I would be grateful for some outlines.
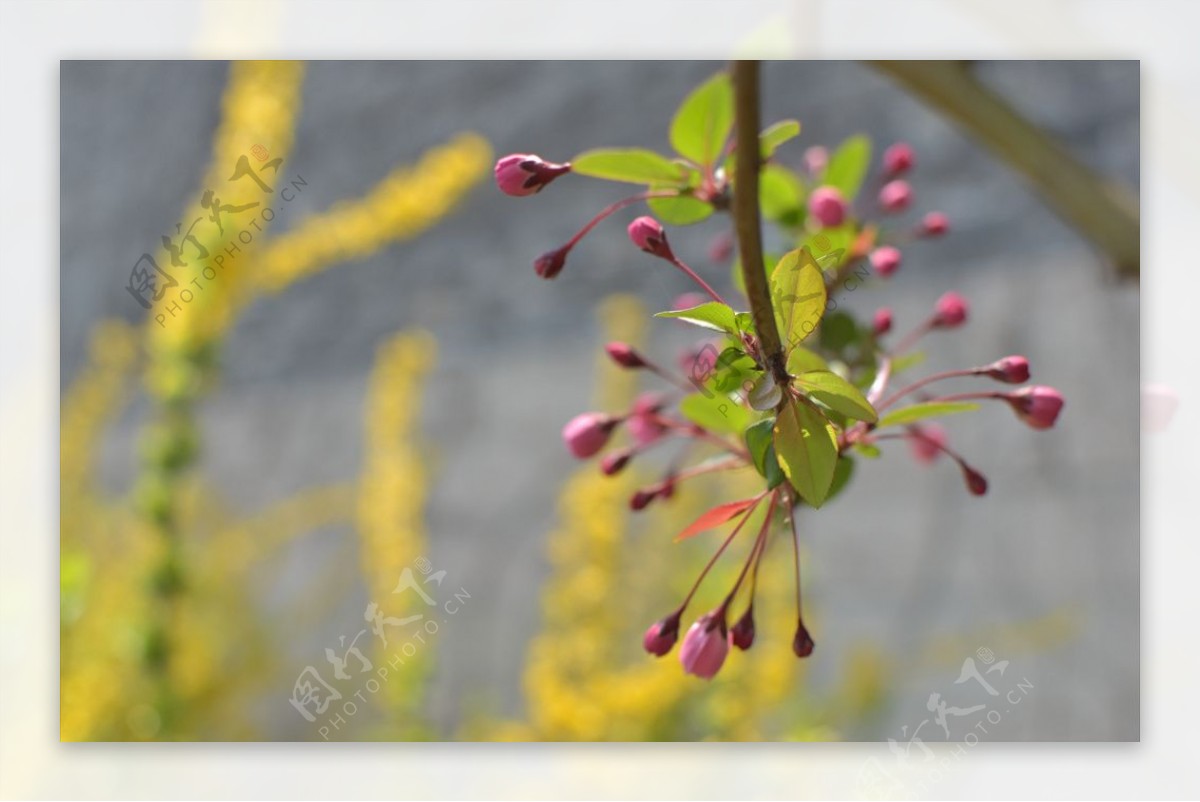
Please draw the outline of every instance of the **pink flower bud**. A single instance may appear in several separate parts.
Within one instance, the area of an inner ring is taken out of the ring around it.
[[[967,465],[963,464],[962,468],[965,482],[970,493],[977,496],[981,496],[987,493],[988,487],[988,483],[985,477],[980,473]]]
[[[704,615],[690,627],[685,636],[681,647],[680,660],[685,672],[706,679],[711,679],[720,669],[728,653],[727,630],[723,610],[718,610]]]
[[[628,448],[605,455],[601,462],[601,470],[604,475],[610,476],[618,473],[625,468],[633,456],[633,451]]]
[[[553,279],[560,273],[565,264],[566,255],[570,252],[570,245],[546,253],[539,257],[534,263],[535,270],[538,276],[545,279]]]
[[[644,649],[649,653],[660,657],[668,653],[673,647],[678,637],[678,630],[682,611],[676,611],[652,625],[646,632],[643,639]]]
[[[848,206],[840,190],[831,186],[821,186],[812,191],[808,199],[808,211],[823,227],[832,227],[840,225],[845,219],[848,210]]]
[[[906,180],[894,180],[883,186],[879,193],[879,203],[886,212],[898,212],[904,210],[910,205],[912,198],[912,189]]]
[[[915,162],[914,151],[908,143],[898,142],[888,147],[885,151],[883,157],[883,164],[885,172],[888,176],[894,176],[905,172],[912,168]]]
[[[637,490],[630,500],[630,508],[634,511],[640,511],[650,504],[654,499],[658,497],[659,493],[658,488],[650,488]]]
[[[937,237],[946,233],[948,229],[948,217],[944,214],[936,211],[927,213],[922,220],[918,232],[919,236],[932,237]]]
[[[730,630],[729,635],[730,644],[742,650],[748,650],[753,644],[755,637],[755,627],[752,604]]]
[[[662,396],[656,393],[643,393],[636,399],[626,424],[630,435],[639,446],[646,446],[662,438],[668,430],[667,426],[662,423],[658,416],[665,402]]]
[[[1042,430],[1052,428],[1064,404],[1064,398],[1056,389],[1046,386],[1036,385],[1022,388],[1007,395],[1006,398],[1020,419],[1032,428]]]
[[[828,162],[828,152],[826,148],[822,146],[812,146],[806,149],[802,157],[805,168],[810,175],[816,176],[824,170]]]
[[[881,336],[887,333],[891,330],[893,323],[893,317],[891,309],[887,307],[883,307],[875,311],[873,318],[873,330],[876,337]]]
[[[580,414],[567,423],[562,430],[562,436],[568,448],[576,458],[585,459],[596,454],[605,446],[619,420],[603,413],[590,412]]]
[[[627,231],[631,240],[637,247],[646,252],[664,259],[673,260],[674,256],[667,242],[665,231],[656,219],[649,216],[643,216],[634,220],[628,227]]]
[[[945,430],[937,424],[928,424],[920,427],[912,426],[908,439],[912,455],[917,462],[923,464],[932,464],[942,453],[942,447],[946,446],[947,438]]]
[[[793,650],[797,657],[804,658],[809,656],[812,652],[815,645],[807,629],[801,621],[798,624],[793,643]]]
[[[1012,384],[1019,384],[1027,381],[1030,377],[1029,361],[1023,356],[1017,355],[1011,355],[1001,359],[984,368],[983,372],[990,377],[999,381]]]
[[[630,369],[636,369],[645,367],[646,363],[638,353],[631,346],[626,343],[614,341],[607,344],[605,347],[607,353],[619,366]]]
[[[960,326],[966,321],[968,313],[968,303],[964,297],[955,292],[951,291],[941,296],[938,300],[935,307],[935,315],[931,325],[937,328],[952,328]]]
[[[545,161],[536,155],[526,154],[511,154],[498,160],[494,169],[494,175],[497,186],[505,193],[512,196],[525,196],[537,193],[554,179],[570,170],[570,164],[557,164]]]
[[[881,246],[870,253],[869,259],[874,269],[880,276],[889,277],[898,269],[902,261],[902,254],[898,249],[892,246]]]

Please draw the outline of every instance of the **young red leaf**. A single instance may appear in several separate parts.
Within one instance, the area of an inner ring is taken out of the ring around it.
[[[713,508],[703,514],[677,536],[674,542],[678,542],[726,522],[756,504],[760,497],[726,503]]]

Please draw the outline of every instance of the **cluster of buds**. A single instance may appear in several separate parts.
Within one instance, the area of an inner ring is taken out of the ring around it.
[[[657,481],[636,491],[628,501],[633,511],[672,497],[680,483],[713,471],[753,469],[765,478],[768,487],[755,497],[713,507],[679,535],[680,540],[733,521],[732,531],[721,542],[678,607],[650,626],[642,639],[645,651],[660,658],[675,649],[689,604],[709,572],[758,511],[766,509],[739,574],[721,603],[696,618],[683,634],[678,656],[685,672],[708,680],[718,673],[732,650],[749,650],[755,642],[754,606],[759,568],[774,526],[786,519],[795,557],[796,619],[792,650],[800,658],[812,654],[814,641],[802,615],[797,509],[805,503],[815,508],[834,492],[831,466],[822,487],[787,470],[781,421],[789,413],[796,440],[816,449],[828,433],[831,465],[890,440],[906,440],[915,461],[929,465],[945,455],[958,465],[968,492],[979,497],[988,491],[988,480],[951,447],[945,430],[924,417],[961,410],[979,401],[1004,400],[1023,423],[1039,431],[1054,426],[1064,400],[1054,388],[1037,385],[1010,390],[931,395],[929,387],[944,380],[982,378],[1009,385],[1023,384],[1031,377],[1027,358],[1014,354],[979,367],[933,374],[889,392],[893,365],[929,333],[958,329],[967,323],[970,304],[955,291],[940,296],[927,317],[890,346],[895,316],[889,308],[878,308],[858,339],[852,354],[807,352],[794,366],[767,365],[750,315],[739,312],[673,250],[662,223],[644,215],[627,224],[627,237],[635,248],[677,269],[696,286],[663,314],[725,333],[724,351],[706,342],[687,358],[682,376],[625,342],[609,342],[604,349],[619,368],[651,374],[686,395],[724,393],[726,402],[742,404],[749,423],[738,439],[706,427],[704,418],[674,405],[677,395],[643,394],[623,413],[585,412],[563,427],[562,437],[570,453],[581,460],[599,456],[599,469],[609,477],[625,471],[645,451],[671,441],[684,444],[680,455]],[[858,208],[831,176],[833,158],[824,148],[812,147],[803,154],[804,168],[816,184],[791,220],[791,234],[819,242],[829,230],[843,226],[852,232],[853,247],[830,268],[811,263],[823,300],[839,289],[839,277],[863,261],[882,279],[895,275],[904,260],[899,246],[912,239],[943,236],[949,227],[946,215],[932,210],[906,229],[860,219],[869,210],[893,221],[912,207],[914,194],[907,177],[917,163],[911,146],[899,142],[886,149],[870,192],[869,209]],[[535,260],[537,274],[549,279],[559,275],[572,248],[601,221],[635,202],[687,193],[718,211],[726,209],[730,185],[713,152],[705,160],[678,159],[671,163],[693,171],[686,190],[655,187],[615,202],[587,222],[569,241]],[[535,194],[573,167],[517,153],[496,163],[496,182],[503,192],[518,196]],[[729,261],[732,240],[725,235],[709,249],[712,260]],[[802,296],[779,292],[778,303],[800,304]],[[801,339],[822,325],[823,308]],[[610,445],[619,429],[630,444]],[[735,619],[730,612],[740,598],[745,605]],[[585,156],[572,160],[583,174]],[[690,454],[699,461],[679,467]],[[893,411],[897,404],[916,401],[914,405]],[[908,414],[889,420],[889,411]]]

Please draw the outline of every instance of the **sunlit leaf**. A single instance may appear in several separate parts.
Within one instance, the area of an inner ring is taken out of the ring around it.
[[[765,167],[760,175],[759,193],[761,214],[765,219],[788,225],[795,225],[799,223],[805,196],[804,186],[799,177],[782,165],[771,164]]]
[[[700,200],[690,195],[681,195],[673,198],[651,198],[646,201],[649,208],[661,222],[672,225],[691,225],[707,219],[714,211],[714,207],[709,203]]]
[[[787,119],[773,124],[761,132],[759,137],[761,156],[764,160],[770,158],[779,146],[800,134],[801,126],[799,120]]]
[[[877,428],[908,424],[929,418],[959,413],[978,409],[979,404],[970,402],[926,402],[917,404],[887,413],[878,421]]]
[[[823,358],[811,350],[801,347],[797,347],[788,355],[787,368],[790,375],[797,375],[811,371],[828,370],[829,366]]]
[[[815,507],[821,506],[829,492],[838,457],[836,434],[833,427],[815,406],[803,398],[788,403],[776,419],[774,443],[779,464],[791,484],[806,502]]]
[[[851,383],[831,371],[812,371],[799,374],[795,380],[796,385],[806,393],[832,409],[849,417],[868,422],[875,422],[878,417],[874,409],[862,393]]]
[[[570,161],[574,173],[603,179],[650,185],[686,186],[689,182],[690,172],[686,167],[652,151],[632,148],[628,149],[599,149],[583,152]]]
[[[751,507],[757,502],[758,498],[751,498],[719,505],[707,511],[675,537],[675,542],[681,541],[725,523]]]
[[[713,165],[721,155],[733,125],[733,93],[731,81],[727,73],[721,71],[692,92],[683,102],[676,113],[670,127],[670,142],[679,154],[702,166]]]
[[[752,413],[739,403],[727,396],[707,391],[689,395],[682,399],[679,406],[680,413],[689,420],[712,432],[724,434],[741,433],[750,422]]]
[[[654,316],[658,317],[679,319],[704,328],[736,334],[737,328],[734,309],[726,305],[713,301],[688,309],[659,312]]]
[[[820,322],[825,310],[827,299],[824,279],[819,268],[808,251],[804,249],[797,249],[786,254],[780,259],[771,276],[772,299],[781,336],[787,350],[795,347],[815,330]]]

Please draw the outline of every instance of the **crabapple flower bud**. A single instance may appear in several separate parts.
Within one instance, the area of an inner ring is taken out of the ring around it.
[[[630,435],[639,446],[646,446],[662,438],[669,429],[659,418],[658,414],[664,405],[664,398],[658,393],[642,393],[635,401],[626,424]]]
[[[730,644],[742,650],[747,650],[752,646],[755,636],[755,627],[752,604],[730,630],[729,635]]]
[[[887,333],[891,330],[893,323],[893,318],[891,309],[887,307],[883,307],[875,311],[873,318],[873,332],[876,337],[881,336]]]
[[[925,237],[937,237],[946,233],[948,229],[948,217],[943,213],[935,211],[928,213],[924,216],[918,229],[918,235]]]
[[[969,491],[974,495],[979,496],[986,494],[988,487],[988,483],[985,477],[980,473],[967,465],[963,464],[962,467],[964,478]]]
[[[602,413],[590,412],[580,414],[568,422],[562,430],[562,436],[568,448],[576,458],[585,459],[591,457],[601,450],[608,441],[619,419]]]
[[[880,276],[889,277],[898,269],[902,261],[902,254],[898,249],[892,246],[882,246],[871,252],[869,259],[874,269]]]
[[[1027,381],[1030,377],[1029,361],[1023,356],[1017,355],[1009,355],[985,367],[982,372],[992,378],[1005,383],[1018,384]]]
[[[924,464],[931,464],[940,456],[947,441],[946,431],[936,423],[912,427],[908,438],[912,455],[915,461]]]
[[[823,227],[832,227],[840,225],[844,220],[848,210],[848,206],[840,190],[831,186],[821,186],[814,190],[808,198],[808,211]]]
[[[665,231],[659,222],[650,216],[643,216],[634,220],[628,227],[627,231],[632,242],[643,251],[667,260],[674,260],[674,256],[667,242]]]
[[[616,474],[625,468],[633,456],[633,451],[629,449],[624,449],[606,455],[601,462],[601,470],[604,475],[611,476]]]
[[[633,347],[623,342],[615,341],[609,343],[605,346],[605,350],[612,360],[622,367],[630,369],[636,369],[645,367],[646,363]]]
[[[553,279],[560,273],[564,266],[566,257],[570,250],[570,246],[568,245],[546,253],[537,258],[534,263],[535,271],[539,277],[546,279]]]
[[[678,630],[682,611],[676,611],[650,626],[644,635],[643,642],[644,649],[649,653],[660,657],[668,653],[673,647],[678,638]]]
[[[941,296],[938,300],[935,307],[935,314],[931,324],[937,328],[954,328],[960,326],[966,321],[968,313],[968,303],[964,297],[955,292],[951,291]]]
[[[727,632],[723,609],[705,614],[690,627],[685,636],[680,650],[680,660],[685,672],[704,679],[711,679],[720,669],[728,653]]]
[[[904,210],[910,205],[912,198],[912,189],[906,180],[895,180],[888,183],[881,188],[878,198],[883,209],[888,212],[898,212]]]
[[[1042,430],[1052,428],[1064,404],[1063,396],[1056,389],[1046,386],[1036,385],[1022,388],[1005,396],[1019,418],[1032,428]]]
[[[538,192],[557,177],[570,171],[570,165],[548,162],[535,155],[527,154],[511,154],[498,160],[494,168],[495,181],[500,190],[511,196],[528,196]]]
[[[907,171],[913,167],[915,161],[914,152],[909,144],[902,142],[897,142],[888,147],[883,154],[883,165],[886,174],[890,176],[898,175]]]
[[[804,151],[803,158],[804,165],[809,174],[814,176],[822,172],[825,168],[828,162],[828,152],[826,148],[822,146],[811,146]]]
[[[797,657],[804,658],[809,656],[812,652],[815,645],[807,629],[801,621],[798,624],[793,643],[793,650]]]

